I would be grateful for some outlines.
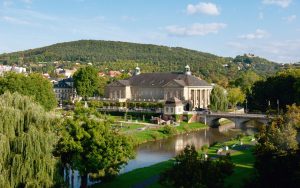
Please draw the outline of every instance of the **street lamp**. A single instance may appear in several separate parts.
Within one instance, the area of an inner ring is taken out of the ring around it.
[[[277,99],[277,106],[278,116],[279,114],[279,99]]]
[[[245,105],[246,111],[245,111],[247,114],[247,98],[245,101],[246,107]]]

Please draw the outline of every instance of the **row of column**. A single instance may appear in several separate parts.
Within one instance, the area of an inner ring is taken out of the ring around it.
[[[210,89],[192,89],[190,93],[191,93],[191,95],[190,99],[192,100],[194,108],[196,107],[203,108],[207,108],[207,107],[210,103]]]

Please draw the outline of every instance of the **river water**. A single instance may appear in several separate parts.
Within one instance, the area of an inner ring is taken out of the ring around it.
[[[209,128],[198,131],[183,134],[174,136],[166,139],[150,142],[145,143],[137,146],[136,151],[136,157],[128,162],[128,163],[119,173],[125,173],[133,170],[139,168],[150,166],[157,163],[168,160],[174,157],[181,151],[182,151],[187,144],[194,145],[196,149],[200,149],[204,145],[210,145],[216,142],[223,142],[229,140],[237,135],[242,132],[248,132],[248,134],[253,134],[252,129],[242,130],[238,129],[234,129],[234,123],[231,124],[223,125],[218,128]],[[73,182],[71,187],[80,187],[80,177],[77,171],[75,171]],[[89,180],[88,185],[94,184],[96,182],[90,182]]]
[[[230,129],[235,125],[230,125],[220,126],[220,128],[209,128],[202,130],[179,135],[169,138],[161,140],[150,142],[145,143],[140,145],[136,148],[136,155],[135,159],[129,161],[127,165],[122,169],[120,173],[124,173],[135,169],[149,166],[160,162],[165,161],[176,156],[179,152],[183,150],[186,145],[194,145],[196,149],[200,149],[204,145],[210,145],[215,142],[223,142],[228,140],[234,137],[241,132],[241,130],[235,129]]]

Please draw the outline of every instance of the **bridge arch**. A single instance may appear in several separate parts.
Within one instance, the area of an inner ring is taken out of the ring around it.
[[[259,126],[266,125],[268,122],[268,120],[264,119],[245,119],[239,122],[239,128],[243,129],[250,128],[258,128]]]
[[[209,126],[216,128],[220,126],[223,122],[228,121],[226,122],[235,124],[235,120],[232,118],[216,117],[215,118],[211,118],[208,123]]]

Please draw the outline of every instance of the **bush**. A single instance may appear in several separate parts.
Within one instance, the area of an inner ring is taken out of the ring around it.
[[[160,177],[160,182],[163,186],[170,187],[181,187],[185,188],[196,187],[213,187],[215,188],[224,187],[224,181],[225,177],[231,175],[233,171],[234,166],[230,159],[230,156],[225,156],[215,160],[211,160],[209,159],[205,160],[200,158],[194,146],[187,145],[182,153],[176,156],[176,161],[173,167],[162,173]]]
[[[164,126],[161,132],[164,134],[171,135],[177,134],[175,133],[177,132],[176,128],[170,125],[165,125],[167,126]]]
[[[154,140],[157,140],[159,137],[159,133],[157,132],[151,132],[150,135]]]

